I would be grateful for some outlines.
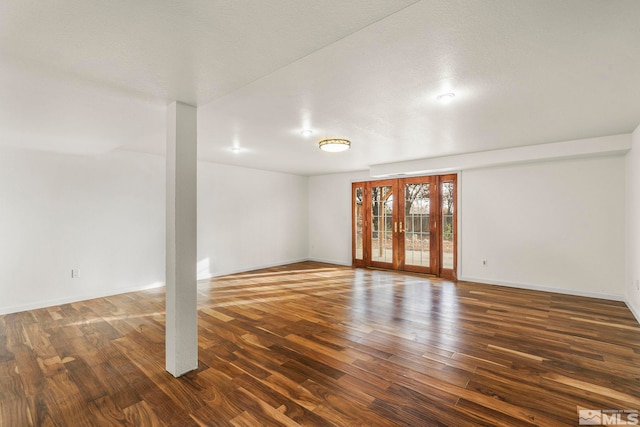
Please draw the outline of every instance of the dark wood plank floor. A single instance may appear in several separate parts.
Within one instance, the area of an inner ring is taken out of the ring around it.
[[[199,289],[199,369],[177,380],[164,371],[164,290],[158,289],[0,316],[0,426],[124,426],[256,426],[300,425],[377,426],[578,425],[578,409],[610,410],[640,410],[640,327],[624,303],[469,283],[454,283],[421,276],[341,267],[309,262],[220,278]]]

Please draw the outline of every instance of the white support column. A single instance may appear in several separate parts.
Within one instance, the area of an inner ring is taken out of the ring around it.
[[[166,189],[166,370],[174,376],[178,377],[197,368],[198,364],[197,305],[196,269],[197,261],[197,237],[196,233],[197,217],[197,156],[196,133],[196,107],[175,102],[167,106]]]

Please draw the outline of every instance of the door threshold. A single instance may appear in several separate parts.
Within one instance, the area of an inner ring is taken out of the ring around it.
[[[432,273],[423,273],[410,271],[390,269],[384,269],[386,268],[367,266],[363,267],[359,267],[353,266],[355,268],[363,268],[371,270],[375,270],[380,271],[398,273],[408,275],[413,275],[424,276],[441,279],[442,278],[437,275]]]

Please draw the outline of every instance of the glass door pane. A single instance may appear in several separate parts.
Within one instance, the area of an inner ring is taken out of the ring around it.
[[[404,203],[404,262],[405,266],[409,266],[430,267],[430,211],[431,207],[430,194],[430,183],[407,183],[404,187],[405,198]]]
[[[443,177],[440,190],[441,194],[441,240],[442,270],[451,270],[451,273],[454,274],[455,262],[455,238],[456,230],[455,211],[456,189],[454,180],[448,180],[447,177]]]
[[[362,185],[354,184],[353,191],[353,228],[354,232],[353,239],[353,251],[354,263],[356,260],[360,261],[364,260],[364,221],[363,217],[364,213],[364,189]]]
[[[371,261],[385,263],[393,263],[393,186],[371,186]]]

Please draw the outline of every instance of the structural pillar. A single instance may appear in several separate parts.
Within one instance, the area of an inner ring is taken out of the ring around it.
[[[197,236],[196,232],[197,220],[197,178],[196,107],[176,102],[167,106],[166,186],[166,371],[177,377],[198,368],[197,304],[197,281],[196,277],[197,255]]]

